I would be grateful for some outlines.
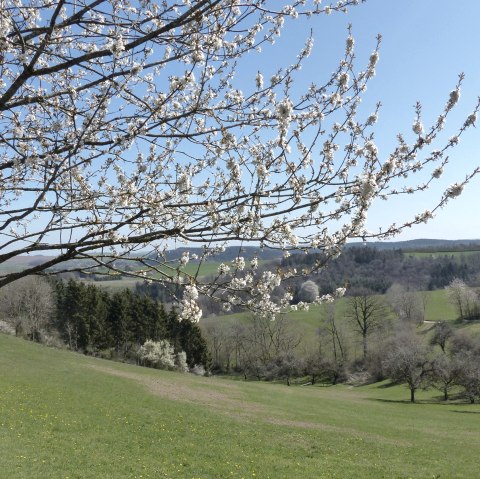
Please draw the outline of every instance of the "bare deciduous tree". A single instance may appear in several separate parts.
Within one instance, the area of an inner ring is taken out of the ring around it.
[[[336,384],[339,379],[345,374],[345,370],[348,360],[348,352],[347,343],[344,330],[338,322],[336,316],[335,302],[327,302],[323,307],[322,324],[318,331],[320,336],[327,336],[331,352],[330,357],[323,357],[322,369],[330,378],[333,384]]]
[[[433,330],[433,334],[430,339],[430,343],[432,346],[439,345],[445,355],[446,351],[446,347],[447,343],[454,335],[454,331],[451,325],[446,321],[439,321],[435,323]]]
[[[421,340],[412,332],[404,332],[392,340],[392,346],[383,362],[383,367],[391,379],[398,382],[406,384],[410,391],[410,401],[415,403],[415,392],[420,388],[428,384],[429,377],[431,370],[431,366],[428,359],[427,350]]]
[[[446,402],[449,398],[449,392],[456,384],[461,374],[460,362],[444,354],[440,354],[433,359],[432,364],[432,369],[433,385],[443,393],[444,399]]]
[[[387,299],[397,316],[400,320],[407,321],[418,324],[423,323],[425,314],[426,300],[419,292],[409,290],[408,288],[398,284],[393,284],[387,292]]]
[[[347,303],[346,316],[353,325],[355,331],[359,333],[362,337],[363,355],[364,361],[368,356],[368,338],[375,330],[379,328],[384,320],[389,316],[389,312],[382,298],[366,290],[359,290],[352,293],[352,296],[347,298]]]
[[[46,279],[40,277],[32,276],[20,279],[0,289],[0,311],[5,321],[13,326],[17,336],[23,334],[33,340],[38,341],[42,333],[49,324],[54,306],[53,289]]]
[[[422,124],[421,104],[416,105],[411,135],[400,136],[392,152],[381,158],[373,138],[378,109],[363,118],[358,112],[362,93],[375,73],[380,37],[363,69],[355,66],[355,40],[348,31],[345,51],[335,71],[322,82],[297,92],[295,80],[313,45],[309,37],[297,57],[266,80],[260,71],[241,84],[235,76],[237,65],[245,55],[273,42],[289,22],[345,10],[359,0],[348,0],[324,6],[319,2],[263,0],[133,1],[87,0],[49,2],[0,0],[0,263],[26,253],[51,255],[47,261],[18,272],[1,272],[0,286],[57,265],[60,270],[91,270],[95,266],[136,277],[189,283],[183,290],[182,319],[198,320],[201,314],[196,302],[199,291],[211,295],[221,289],[225,301],[238,304],[241,290],[252,294],[248,307],[270,316],[280,310],[268,297],[278,280],[269,275],[217,275],[215,286],[200,283],[197,276],[179,272],[190,258],[187,252],[179,263],[169,263],[164,253],[175,241],[206,246],[201,261],[228,241],[256,242],[264,246],[284,249],[319,248],[329,257],[336,256],[349,237],[390,237],[408,226],[430,220],[435,210],[460,194],[464,186],[478,170],[439,194],[439,202],[402,224],[387,224],[380,233],[366,231],[366,213],[375,198],[422,191],[439,177],[448,161],[448,155],[466,129],[475,124],[478,104],[446,143],[435,144],[447,118],[459,99],[462,77],[449,95],[436,121],[429,127]],[[421,169],[431,172],[425,183],[417,184],[412,175]],[[241,256],[231,266],[232,272],[243,272],[246,266]],[[139,266],[127,269],[129,261]]]

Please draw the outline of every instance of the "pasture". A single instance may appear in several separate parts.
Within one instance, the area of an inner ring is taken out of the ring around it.
[[[355,388],[344,385],[332,387],[308,387],[196,377],[186,374],[159,371],[86,357],[71,352],[55,350],[0,334],[0,437],[2,477],[14,478],[174,478],[197,479],[244,478],[281,479],[285,478],[392,479],[472,478],[478,475],[477,457],[480,452],[480,406],[455,401],[443,404],[435,391],[419,392],[419,404],[408,404],[408,392],[403,386],[390,386],[384,383]]]
[[[405,250],[404,254],[409,257],[422,258],[429,258],[433,259],[441,257],[448,257],[457,260],[468,259],[469,256],[476,255],[480,255],[480,250],[454,251],[418,251],[413,251]]]

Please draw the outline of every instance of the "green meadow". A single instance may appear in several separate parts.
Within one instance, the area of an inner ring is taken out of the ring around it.
[[[0,416],[1,478],[164,478],[213,479],[232,478],[393,479],[478,478],[478,456],[480,452],[480,406],[454,401],[444,404],[435,391],[419,392],[419,404],[408,404],[408,391],[403,387],[382,383],[355,388],[346,385],[330,387],[306,387],[258,382],[245,382],[160,371],[96,359],[65,351],[55,350],[0,334]]]
[[[480,254],[480,250],[474,251],[436,251],[432,252],[420,251],[410,251],[406,250],[408,251],[404,251],[404,254],[409,257],[424,258],[430,258],[449,257],[453,259],[457,259],[458,260],[472,255],[476,255]]]
[[[421,293],[426,295],[426,302],[425,321],[435,321],[444,320],[453,321],[457,319],[457,314],[452,304],[448,301],[445,290],[435,290]],[[320,326],[321,319],[325,314],[323,305],[314,305],[309,306],[308,312],[304,310],[300,311],[289,312],[288,316],[304,326],[308,329],[311,330]],[[347,308],[348,297],[343,297],[335,302],[335,310],[337,318],[341,320],[345,316]],[[249,313],[235,313],[220,317],[222,321],[231,321],[245,318]]]
[[[216,275],[218,273],[218,269],[221,263],[217,261],[206,261],[200,264],[191,262],[180,268],[180,271],[186,275],[199,278],[203,278]],[[92,284],[107,290],[111,292],[115,292],[124,289],[135,289],[136,283],[144,281],[142,279],[134,277],[123,276],[121,279],[102,281],[92,281]],[[165,265],[158,269],[161,271],[153,276],[157,278],[168,276],[173,277],[177,275],[177,269],[178,264],[173,264],[169,267]],[[265,264],[267,261],[260,260],[259,264]]]

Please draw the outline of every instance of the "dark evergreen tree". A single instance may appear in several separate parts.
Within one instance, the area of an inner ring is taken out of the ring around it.
[[[85,307],[85,286],[81,283],[70,279],[66,285],[57,289],[59,296],[57,303],[58,307],[57,314],[57,325],[59,332],[64,340],[72,350],[83,350],[88,346],[89,342],[88,326],[87,321]]]
[[[92,285],[88,285],[85,289],[85,301],[84,308],[88,326],[89,348],[96,350],[100,350],[108,348],[109,344],[109,336],[107,328],[107,323],[109,307],[109,298],[107,293]]]
[[[174,347],[176,352],[182,350],[186,353],[188,366],[192,367],[199,364],[203,364],[205,368],[209,368],[211,360],[206,342],[202,336],[201,331],[197,324],[187,321],[180,321],[174,308],[166,316],[166,325],[168,337],[167,338]]]
[[[114,293],[110,298],[107,319],[107,326],[111,342],[110,346],[114,348],[117,354],[124,355],[128,350],[132,339],[131,326],[131,307],[133,306],[132,295],[128,289],[124,291]]]

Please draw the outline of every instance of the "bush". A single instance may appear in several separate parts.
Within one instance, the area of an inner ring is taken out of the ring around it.
[[[184,372],[188,371],[187,357],[185,352],[181,351],[175,353],[174,348],[166,338],[158,341],[147,340],[137,351],[137,356],[138,362],[142,365],[159,369],[174,370],[178,370]]]

